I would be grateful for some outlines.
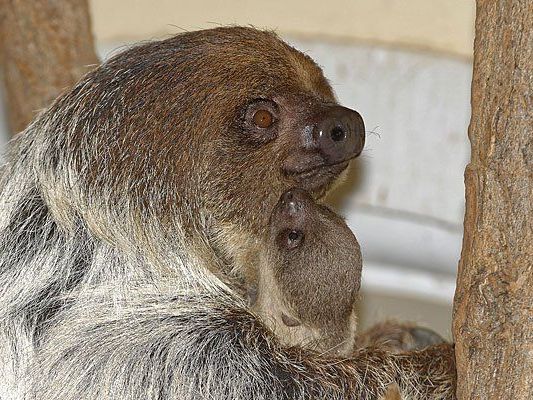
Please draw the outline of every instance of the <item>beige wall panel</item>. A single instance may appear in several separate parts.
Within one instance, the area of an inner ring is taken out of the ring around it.
[[[187,30],[193,30],[227,24],[251,24],[259,27],[277,29],[281,34],[304,35],[322,35],[347,40],[378,42],[449,53],[463,57],[471,57],[473,41],[474,0],[271,0],[265,1],[225,0],[186,1],[166,0],[91,0],[94,31],[99,42],[152,38]]]

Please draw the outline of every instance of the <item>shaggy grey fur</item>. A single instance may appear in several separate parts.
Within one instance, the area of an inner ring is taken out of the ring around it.
[[[141,202],[146,199],[130,193],[144,193],[152,205],[162,203],[161,198],[168,195],[168,187],[147,187],[159,184],[148,167],[141,178],[128,169],[94,172],[94,159],[104,162],[117,156],[107,152],[111,145],[119,148],[127,143],[114,143],[114,132],[127,126],[130,109],[125,108],[126,85],[145,84],[133,61],[137,55],[149,54],[141,68],[150,69],[150,44],[105,63],[60,98],[12,142],[7,163],[0,173],[0,400],[179,399],[247,400],[252,399],[377,399],[393,381],[412,399],[451,399],[451,377],[436,361],[444,352],[440,349],[408,355],[394,355],[378,349],[362,349],[349,360],[332,359],[298,348],[284,348],[247,308],[240,296],[212,272],[198,250],[202,241],[191,241],[191,232],[183,229],[191,219],[202,220],[202,215],[186,215],[195,207],[192,203],[164,225],[155,211]],[[140,137],[137,146],[143,146],[150,138]],[[151,124],[152,114],[142,123]],[[133,160],[142,166],[145,159]]]

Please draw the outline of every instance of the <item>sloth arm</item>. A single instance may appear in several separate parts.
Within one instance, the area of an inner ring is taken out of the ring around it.
[[[422,327],[410,322],[403,322],[392,320],[387,320],[376,324],[356,336],[355,349],[373,346],[393,352],[397,353],[418,350],[437,344],[446,343],[445,339],[435,332],[428,328]]]
[[[59,315],[55,326],[49,330],[37,353],[32,385],[34,399],[74,400],[106,398],[119,399],[210,399],[214,400],[287,399],[379,399],[390,384],[397,383],[406,399],[452,399],[453,369],[446,367],[454,357],[451,345],[435,346],[422,351],[396,355],[376,348],[358,349],[353,358],[341,360],[325,358],[298,348],[284,349],[236,297],[222,292],[215,294],[189,290],[180,294],[166,295],[156,291],[135,290],[130,293],[122,293],[120,300],[101,290],[100,294],[79,298],[73,306]]]

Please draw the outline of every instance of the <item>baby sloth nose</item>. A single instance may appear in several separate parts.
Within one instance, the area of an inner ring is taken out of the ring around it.
[[[365,141],[365,132],[364,123],[360,114],[353,110],[337,105],[332,106],[327,106],[322,118],[315,126],[313,132],[313,138],[327,164],[337,164],[355,157],[359,155],[363,149]]]
[[[280,204],[285,211],[289,216],[293,216],[297,213],[302,210],[306,203],[314,201],[309,194],[305,190],[297,188],[293,188],[288,190],[282,195],[280,200]]]

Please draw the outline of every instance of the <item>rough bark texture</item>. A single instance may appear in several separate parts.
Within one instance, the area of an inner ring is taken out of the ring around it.
[[[90,27],[90,20],[87,0],[2,0],[0,11],[0,35],[2,54],[2,59],[10,126],[12,132],[22,131],[33,118],[36,112],[45,107],[62,91],[70,86],[93,65],[98,62],[95,52]]]
[[[533,119],[532,115],[533,45],[533,2],[529,0],[478,0],[477,5],[476,32],[472,92],[472,115],[469,131],[472,150],[471,161],[465,172],[466,200],[465,230],[454,310],[454,330],[458,376],[458,399],[533,399],[533,238],[532,229]]]

